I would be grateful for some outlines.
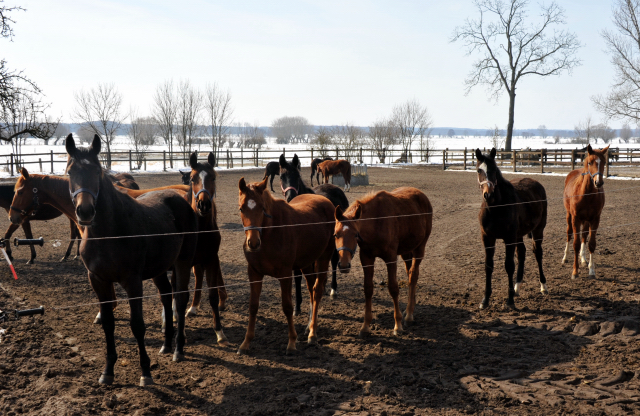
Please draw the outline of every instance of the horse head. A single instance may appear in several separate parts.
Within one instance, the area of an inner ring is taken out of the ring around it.
[[[476,149],[478,182],[484,198],[488,202],[492,202],[494,198],[494,194],[497,183],[497,175],[499,170],[495,162],[496,149],[492,148],[489,155],[483,155],[480,149]]]
[[[10,222],[16,225],[22,224],[22,223],[27,217],[35,215],[39,206],[38,193],[37,195],[38,189],[34,187],[31,183],[27,169],[23,167],[21,170],[21,175],[18,179],[14,187],[14,195],[9,212],[9,218]]]
[[[265,199],[265,192],[267,185],[267,178],[263,179],[261,182],[257,183],[246,184],[244,177],[239,180],[239,210],[246,238],[245,243],[245,250],[250,251],[258,251],[261,245],[262,232],[266,222],[272,217],[267,212],[270,207],[264,200],[270,197],[268,191]]]
[[[359,231],[359,225],[358,221],[361,217],[362,211],[362,205],[356,201],[355,209],[348,209],[349,214],[343,212],[340,206],[336,206],[334,217],[336,221],[334,231],[335,244],[339,257],[339,261],[338,266],[341,273],[350,273],[351,262],[356,252],[358,244],[362,242]]]
[[[300,163],[296,154],[291,163],[287,162],[283,154],[279,157],[281,189],[283,194],[287,202],[289,202],[299,194],[300,184],[300,172],[299,167]]]
[[[216,193],[216,173],[214,169],[215,163],[215,156],[210,152],[206,163],[199,163],[197,160],[197,152],[193,152],[190,157],[190,166],[192,170],[189,174],[189,183],[195,203],[195,210],[199,216],[203,217],[212,213],[213,199]]]
[[[98,158],[100,152],[101,142],[99,135],[95,135],[90,148],[77,148],[71,133],[66,138],[65,146],[68,154],[68,159],[66,172],[69,176],[69,189],[76,213],[79,225],[90,226],[96,214],[96,205],[100,189],[100,185],[103,175],[103,171]]]
[[[601,188],[604,184],[604,169],[606,164],[607,152],[609,148],[609,145],[602,149],[592,149],[591,145],[588,145],[586,149],[587,153],[584,162],[584,167],[585,171],[582,175],[590,175],[596,188]]]

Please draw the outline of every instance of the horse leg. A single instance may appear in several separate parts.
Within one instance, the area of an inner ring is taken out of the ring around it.
[[[518,265],[516,277],[516,281],[514,287],[514,295],[519,297],[520,287],[523,280],[524,268],[526,256],[526,247],[523,241],[523,237],[518,237],[516,247],[518,259]]]
[[[304,275],[310,297],[309,299],[308,320],[307,325],[305,329],[305,335],[309,335],[312,320],[313,316],[313,308],[315,296],[314,293],[314,289],[317,280],[317,276],[314,272],[313,266],[312,266],[298,272]]]
[[[131,330],[137,342],[139,351],[140,366],[142,371],[142,375],[139,384],[142,387],[153,384],[153,381],[150,370],[150,359],[146,351],[144,341],[146,330],[143,317],[143,306],[141,298],[143,294],[142,280],[138,279],[128,279],[125,289],[129,298],[130,312],[130,322]]]
[[[574,260],[572,274],[571,278],[575,280],[578,276],[579,266],[579,259],[581,239],[580,237],[581,223],[580,224],[574,216],[572,219],[573,238]]]
[[[286,353],[289,354],[296,351],[296,347],[297,335],[293,319],[292,286],[291,278],[287,277],[277,279],[280,281],[282,309],[287,320],[288,330],[288,343]],[[254,316],[253,322],[255,326],[255,314]],[[260,280],[260,288],[262,283]],[[253,290],[252,292],[252,298],[253,296]],[[246,338],[244,342],[247,342]]]
[[[513,277],[515,270],[515,262],[514,255],[515,257],[516,243],[517,239],[514,235],[514,238],[504,240],[505,244],[505,269],[507,273],[508,277],[508,293],[507,306],[510,308],[515,309],[513,282]]]
[[[202,287],[203,279],[205,271],[202,265],[196,265],[192,268],[195,278],[195,289],[191,307],[187,311],[185,315],[189,317],[197,315],[197,311],[199,308],[201,299]],[[207,281],[208,282],[208,287],[214,286]]]
[[[273,188],[273,182],[275,177],[276,176],[272,174],[270,179],[270,183],[271,191],[274,192],[275,192]]]
[[[413,253],[406,253],[401,255],[409,281],[409,294],[408,299],[407,308],[403,314],[403,319],[405,319],[408,313],[411,302],[412,294],[412,290],[410,285],[411,281],[411,269],[413,262]],[[405,320],[404,324],[410,324],[413,320],[413,315],[409,320]]]
[[[174,299],[176,308],[178,325],[177,326],[176,347],[172,361],[177,362],[184,360],[184,346],[186,342],[185,329],[185,318],[186,310],[189,298],[188,288],[190,277],[191,261],[187,262],[182,260],[177,260],[174,266],[175,283],[174,290]]]
[[[114,367],[118,357],[116,352],[114,332],[115,330],[115,321],[113,313],[113,307],[110,302],[114,301],[111,288],[113,284],[102,280],[98,279],[93,273],[89,272],[89,277],[90,283],[99,300],[101,313],[102,317],[101,322],[103,330],[105,334],[106,342],[106,362],[105,367],[99,379],[99,384],[112,384],[114,380]]]
[[[317,344],[317,330],[319,309],[322,297],[324,293],[327,280],[327,273],[330,259],[325,256],[323,256],[315,262],[315,268],[311,270],[312,274],[315,270],[316,276],[315,283],[313,287],[313,299],[311,319],[309,325],[310,330],[308,340],[309,344]]]
[[[337,250],[334,250],[331,258],[332,274],[331,286],[330,297],[332,300],[337,298],[338,295],[337,290],[337,267],[339,260],[339,254]]]
[[[372,319],[372,298],[374,291],[374,286],[373,282],[374,274],[374,266],[375,258],[364,257],[361,251],[360,258],[363,269],[364,277],[365,310],[363,324],[360,331],[359,336],[363,338],[371,333],[370,326]]]
[[[248,274],[250,285],[249,321],[244,341],[239,347],[238,354],[248,354],[250,343],[255,336],[255,327],[256,319],[259,307],[259,303],[262,286],[263,275],[260,274],[249,265],[248,268]],[[284,306],[285,301],[283,296],[282,302]],[[281,282],[285,279],[280,279]],[[291,296],[290,291],[289,292],[289,296]],[[281,291],[282,287],[282,282],[281,285]]]
[[[568,211],[566,215],[567,225],[567,237],[564,255],[561,261],[562,264],[566,263],[568,257],[570,244],[572,237],[573,233],[572,222],[572,217],[571,215]]]
[[[311,174],[310,179],[311,187],[313,187],[313,182],[314,172],[315,174],[313,167],[311,169]]]
[[[5,241],[5,251],[7,254],[10,260],[13,260],[11,248],[10,239],[15,230],[21,226],[17,224],[10,223],[9,227],[8,228],[5,233],[3,240]]]
[[[22,227],[24,231],[25,235],[27,239],[33,239],[33,236],[31,228],[30,223],[29,221],[25,221],[22,223]],[[30,260],[25,264],[34,264],[36,256],[36,252],[33,244],[30,245],[31,256]]]
[[[114,300],[113,305],[113,310],[115,310],[117,306],[117,302],[116,300],[117,298],[115,292],[115,288],[114,284],[111,284],[110,290],[112,295],[112,299]],[[94,320],[93,324],[101,324],[101,311],[99,311]]]
[[[580,258],[580,265],[583,266],[587,266],[586,254],[587,255],[589,235],[587,233],[587,229],[591,225],[585,221],[582,225],[582,231],[580,237],[581,237]]]
[[[542,263],[543,253],[542,246],[543,234],[543,230],[534,230],[532,233],[532,238],[533,248],[536,260],[539,270],[540,292],[545,295],[548,294],[548,291],[546,283],[546,278],[543,271]]]
[[[70,219],[70,241],[68,245],[68,247],[63,257],[60,261],[61,262],[66,261],[70,255],[75,241],[77,237],[78,230],[76,224],[72,221]],[[78,245],[79,247],[79,243],[78,241]]]
[[[217,275],[217,268],[215,264],[209,263],[205,269],[208,288],[210,305],[211,305],[214,322],[214,329],[216,333],[218,345],[227,346],[229,345],[228,340],[223,331],[220,318],[219,303],[219,297],[218,290],[216,286],[218,280]]]
[[[403,332],[402,317],[402,313],[400,309],[399,302],[399,289],[397,279],[397,262],[390,259],[384,261],[387,262],[388,280],[388,290],[392,298],[394,306],[394,316],[395,324],[393,334],[395,335],[399,335]]]
[[[218,305],[218,310],[223,312],[226,308],[226,303],[228,296],[221,270],[219,257],[217,252],[212,258],[212,266],[216,276],[215,285],[217,286],[218,298],[219,298]]]
[[[407,307],[404,316],[404,321],[407,326],[414,322],[414,314],[416,303],[417,286],[419,275],[420,265],[424,256],[424,246],[423,246],[412,253],[412,259],[411,266],[408,271],[409,281],[409,290]],[[405,259],[405,269],[409,266]]]
[[[159,354],[167,354],[171,353],[174,333],[173,324],[171,317],[172,315],[172,287],[166,272],[152,279],[160,294],[161,300],[163,307],[163,321],[162,326],[164,330],[164,343],[162,348],[160,349]]]
[[[595,260],[596,238],[597,231],[599,224],[599,219],[595,220],[597,221],[592,221],[589,225],[589,240],[588,247],[590,254],[588,268],[589,266],[589,276],[595,276]]]
[[[295,317],[301,315],[301,309],[302,297],[301,292],[302,272],[298,269],[293,270],[295,285],[295,294],[296,298],[294,311],[293,313]]]
[[[484,297],[479,307],[482,309],[486,308],[488,306],[492,291],[491,285],[491,281],[494,263],[494,259],[495,247],[496,239],[487,235],[483,235],[483,243],[485,250],[485,292]]]

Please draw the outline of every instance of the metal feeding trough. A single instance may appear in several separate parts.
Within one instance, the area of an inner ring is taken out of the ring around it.
[[[367,168],[367,164],[351,164],[351,177],[350,186],[364,186],[369,185],[369,181]],[[337,186],[341,187],[345,187],[345,182],[342,174],[337,174],[332,176],[331,183]]]

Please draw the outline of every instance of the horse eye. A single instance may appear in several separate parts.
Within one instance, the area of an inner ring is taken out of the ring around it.
[[[239,207],[239,211],[242,213],[243,212],[241,207],[240,209]]]

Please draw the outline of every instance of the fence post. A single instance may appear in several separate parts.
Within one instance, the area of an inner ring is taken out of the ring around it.
[[[51,150],[51,174],[55,173],[54,172],[54,161],[53,150]]]
[[[314,150],[313,148],[309,149],[311,150],[311,162],[313,161],[314,157]]]
[[[39,162],[40,172],[43,172],[43,169],[42,160],[43,159],[39,158]]]
[[[443,149],[442,164],[443,170],[446,170],[446,149]]]
[[[283,157],[284,155],[286,159],[286,150],[283,146]]]
[[[235,167],[233,165],[233,153],[232,151],[228,154],[230,154],[230,164],[231,168]]]
[[[132,171],[132,152],[133,151],[129,150],[129,171]]]
[[[467,166],[467,148],[466,146],[464,150],[463,163],[463,170],[466,170]]]
[[[166,152],[167,151],[163,150],[163,171],[166,171]]]
[[[359,155],[360,157],[360,163],[363,163],[363,158],[362,153],[363,155],[363,150],[361,146]]]
[[[11,153],[10,158],[11,174],[11,176],[14,176],[14,155],[15,154]]]
[[[516,172],[517,170],[517,160],[516,162],[517,155],[516,150],[513,150],[512,153],[512,158],[513,172]]]
[[[609,177],[609,165],[610,167],[609,158],[609,151],[608,149],[605,155],[606,165],[605,163],[606,171],[606,177]]]
[[[147,168],[147,161],[146,157],[143,159],[144,163],[144,169],[146,172]]]
[[[255,152],[255,167],[258,167],[258,150],[256,147]]]
[[[571,169],[572,171],[576,168],[575,167],[576,151],[577,150],[573,149],[571,151]]]
[[[541,149],[540,156],[540,173],[544,173],[544,160],[545,150],[543,149]]]
[[[340,159],[339,158],[339,150],[337,146],[336,148],[336,160]]]
[[[226,156],[227,168],[228,170],[230,166],[229,161],[229,151],[227,148],[226,152]]]
[[[244,167],[243,152],[243,147],[241,147],[241,167]]]

